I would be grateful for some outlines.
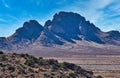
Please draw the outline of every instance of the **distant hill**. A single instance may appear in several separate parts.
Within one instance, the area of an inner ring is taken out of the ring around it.
[[[2,52],[0,52],[0,78],[100,78],[98,77],[103,78],[99,76],[97,77],[94,76],[92,71],[88,71],[81,68],[81,67],[74,64],[69,63],[65,62],[61,63],[58,63],[58,61],[53,59],[44,59],[41,57],[37,58],[33,56],[26,54],[20,54],[12,53],[14,54],[7,53],[9,54],[5,54]]]
[[[102,32],[104,31],[102,31],[92,23],[91,23],[88,21],[82,16],[76,13],[70,12],[59,12],[54,15],[52,20],[50,20],[46,21],[44,27],[35,20],[30,20],[29,22],[25,22],[21,28],[17,29],[15,33],[11,36],[6,38],[4,37],[0,38],[0,48],[1,50],[14,51],[25,48],[25,49],[29,47],[30,46],[36,44],[34,45],[37,45],[32,47],[41,46],[47,46],[51,47],[55,45],[59,45],[61,46],[67,44],[65,43],[70,43],[74,45],[75,44],[80,44],[75,41],[82,41],[93,42],[99,44],[103,44],[120,46],[120,32],[116,31]]]

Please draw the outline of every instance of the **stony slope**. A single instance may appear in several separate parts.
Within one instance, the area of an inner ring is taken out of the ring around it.
[[[57,60],[50,59],[46,59],[46,60],[41,57],[40,58],[36,58],[33,56],[26,54],[20,54],[12,53],[14,54],[7,53],[9,54],[3,54],[1,51],[0,54],[0,78],[96,78],[98,77],[94,77],[92,72],[91,71],[87,71],[78,66],[74,64],[63,62],[65,63],[58,63]]]

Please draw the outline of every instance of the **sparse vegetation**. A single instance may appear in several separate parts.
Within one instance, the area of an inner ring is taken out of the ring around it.
[[[67,72],[65,75],[65,77],[70,78],[70,77],[75,78],[76,76],[77,75],[73,72]]]
[[[95,77],[98,78],[103,78],[103,77],[99,75],[100,76]]]
[[[36,76],[38,76],[37,78],[88,78],[89,75],[89,78],[93,78],[93,73],[89,72],[74,64],[65,62],[61,63],[58,63],[58,61],[53,59],[46,59],[46,60],[41,57],[37,58],[33,56],[26,54],[18,54],[14,53],[12,54],[8,53],[10,54],[4,54],[0,55],[0,73],[1,71],[0,76],[0,78],[4,78],[11,77],[11,78],[18,77],[18,76],[23,78],[36,78]],[[100,78],[99,76],[96,78]]]
[[[9,64],[8,69],[9,71],[14,72],[15,71],[15,67],[14,67],[10,65]]]
[[[4,52],[2,51],[0,51],[0,54],[4,54]]]
[[[65,62],[64,61],[61,65],[63,68],[68,69],[75,70],[75,68],[78,67],[74,64],[69,63]]]

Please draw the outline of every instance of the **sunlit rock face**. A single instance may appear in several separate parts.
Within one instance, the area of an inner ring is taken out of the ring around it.
[[[50,21],[50,20],[46,22],[45,27],[48,27],[49,30],[55,34],[70,42],[75,42],[71,39],[80,40],[82,39],[78,36],[82,36],[85,40],[95,41],[94,42],[100,43],[104,43],[99,37],[99,33],[100,35],[102,31],[93,24],[88,21],[84,20],[86,19],[80,15],[76,13],[70,12],[59,12],[59,13],[54,15],[52,21]]]
[[[93,42],[99,44],[105,44],[116,45],[120,46],[120,32],[116,31],[102,32],[104,31],[102,31],[92,23],[91,23],[88,21],[82,16],[76,13],[70,12],[62,12],[64,11],[57,13],[54,15],[52,20],[48,20],[46,21],[44,27],[35,20],[31,20],[27,22],[25,22],[21,28],[17,29],[15,33],[9,37],[5,38],[6,37],[0,37],[0,47],[1,51],[3,49],[20,49],[29,47],[31,45],[36,44],[36,46],[41,46],[42,44],[43,48],[45,46],[62,45],[61,46],[65,44],[65,43],[78,44],[80,44],[75,41],[83,41]]]
[[[16,31],[13,35],[9,37],[9,39],[13,44],[16,43],[16,44],[23,41],[23,42],[26,41],[31,41],[29,42],[36,40],[40,35],[43,30],[42,24],[41,26],[36,20],[31,20],[28,22],[26,22],[22,25],[24,26],[20,28],[16,30]]]

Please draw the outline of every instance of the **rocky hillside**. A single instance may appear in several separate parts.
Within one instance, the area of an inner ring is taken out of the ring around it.
[[[37,58],[33,56],[26,54],[18,54],[14,53],[10,54],[12,53],[5,54],[2,52],[0,52],[0,78],[103,78],[99,76],[98,77],[94,77],[93,73],[92,71],[88,71],[81,68],[81,67],[74,64],[69,63],[65,62],[61,63],[58,63],[58,61],[53,59],[46,59],[46,60],[41,57]]]

